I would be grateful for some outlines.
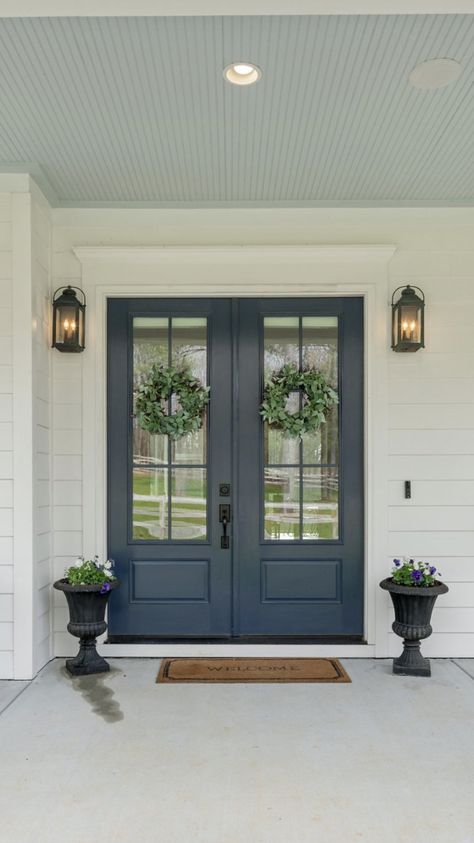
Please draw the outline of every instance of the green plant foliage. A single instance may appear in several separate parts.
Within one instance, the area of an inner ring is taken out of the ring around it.
[[[153,434],[165,434],[174,440],[194,431],[201,429],[203,413],[209,401],[209,387],[204,387],[188,370],[160,365],[153,365],[149,378],[139,386],[135,404],[138,423],[141,428]],[[179,409],[172,414],[167,414],[170,399],[174,394],[179,402]]]
[[[429,587],[440,584],[437,578],[441,575],[437,568],[429,563],[421,561],[417,561],[412,558],[403,557],[402,559],[393,559],[392,580],[399,585],[404,585],[412,587]]]
[[[92,560],[86,560],[82,557],[78,557],[75,564],[65,570],[65,577],[70,585],[103,585],[116,579],[113,572],[113,566],[114,564],[112,560],[99,561],[99,557],[95,556]]]
[[[286,364],[265,386],[263,399],[259,413],[268,424],[283,431],[289,437],[300,437],[305,433],[316,431],[326,420],[326,413],[339,402],[337,392],[330,386],[322,372],[312,369],[300,371],[297,367],[291,364]],[[303,399],[302,406],[298,412],[294,413],[287,412],[286,403],[290,393],[298,390],[302,391]]]

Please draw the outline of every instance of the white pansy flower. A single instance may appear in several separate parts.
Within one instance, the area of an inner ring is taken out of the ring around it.
[[[107,560],[104,564],[104,568],[108,570],[111,570],[112,566],[112,564],[110,560]]]
[[[419,570],[419,564],[415,559],[413,562],[413,566],[414,570]]]
[[[80,568],[82,565],[84,561],[83,557],[77,557],[75,563],[75,567]]]

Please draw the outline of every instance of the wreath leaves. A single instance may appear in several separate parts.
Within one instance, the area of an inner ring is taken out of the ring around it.
[[[135,406],[138,423],[141,428],[153,434],[164,434],[176,440],[190,432],[198,431],[201,427],[203,414],[209,400],[210,387],[205,387],[186,369],[155,364],[152,368],[148,379],[143,382],[138,388]],[[172,415],[166,412],[172,395],[176,396],[179,401],[179,407]]]
[[[337,393],[329,384],[323,373],[315,369],[309,369],[301,371],[293,364],[286,364],[280,371],[273,375],[271,379],[265,386],[260,412],[263,419],[271,426],[281,430],[289,437],[301,437],[305,433],[312,432],[319,429],[326,420],[327,412],[339,402]],[[290,393],[299,389],[305,398],[299,411],[295,413],[291,413],[286,410],[286,402]]]

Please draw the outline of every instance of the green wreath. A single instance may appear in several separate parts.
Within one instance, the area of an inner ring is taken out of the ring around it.
[[[326,420],[326,413],[340,401],[336,392],[329,384],[323,373],[314,369],[300,370],[292,364],[286,364],[280,371],[273,375],[271,379],[265,386],[260,412],[261,416],[271,426],[281,430],[289,437],[300,437],[305,433],[317,430]],[[299,411],[295,413],[291,413],[286,410],[286,402],[290,392],[301,390],[304,399]]]
[[[173,439],[177,439],[191,432],[197,431],[201,428],[203,413],[209,401],[209,387],[204,387],[188,370],[160,365],[154,365],[151,370],[149,378],[140,385],[137,392],[135,408],[139,426],[143,429],[153,434],[164,434]],[[179,399],[179,409],[171,415],[166,412],[169,407],[169,400],[173,394]]]

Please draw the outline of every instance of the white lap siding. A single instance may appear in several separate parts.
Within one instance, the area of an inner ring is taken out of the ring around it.
[[[438,566],[450,588],[449,594],[438,600],[433,615],[434,634],[424,645],[425,653],[440,656],[474,656],[474,252],[465,247],[449,249],[449,231],[445,233],[446,247],[442,252],[433,250],[423,263],[423,251],[396,255],[392,261],[391,274],[393,288],[407,279],[423,288],[426,298],[426,349],[415,354],[392,354],[389,366],[390,379],[389,492],[389,553],[398,556],[406,554],[428,559]],[[404,500],[403,483],[405,479],[412,481],[412,498]],[[399,641],[390,635],[390,652],[399,650]],[[452,231],[453,240],[459,242],[459,233]]]

